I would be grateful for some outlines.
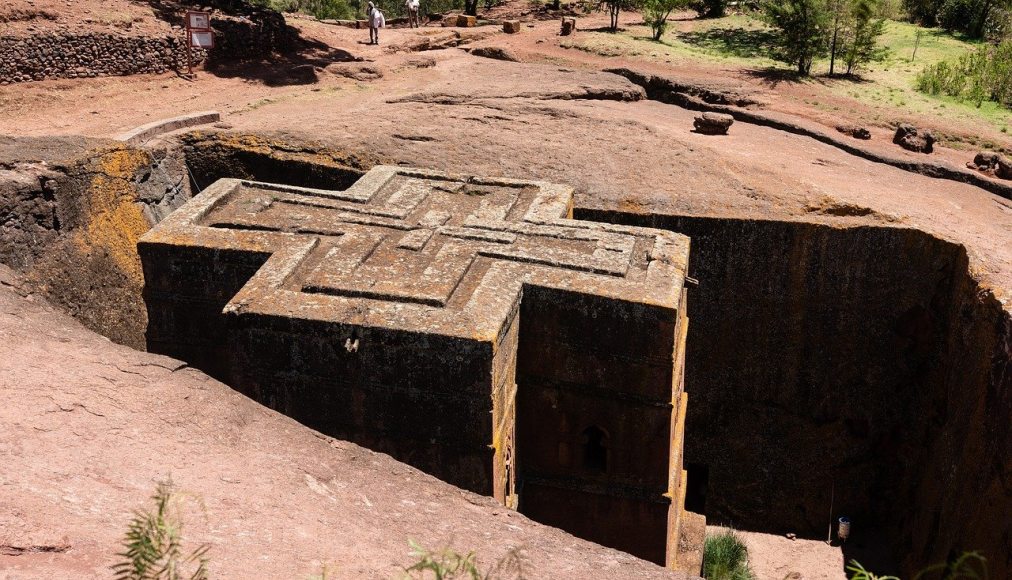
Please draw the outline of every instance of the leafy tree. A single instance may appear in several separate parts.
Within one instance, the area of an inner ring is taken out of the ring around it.
[[[642,6],[644,20],[651,26],[654,40],[658,42],[666,30],[667,24],[667,20],[673,11],[686,8],[692,0],[644,0]]]
[[[777,49],[774,55],[779,60],[795,65],[799,74],[806,76],[810,74],[814,59],[827,53],[828,37],[831,27],[830,17],[824,0],[771,0],[764,5],[764,12],[769,22],[776,30]]]
[[[701,16],[705,18],[719,18],[724,16],[726,12],[726,8],[727,0],[693,0],[685,3]]]
[[[936,16],[944,0],[903,0],[903,5],[906,12],[911,21],[925,26],[932,27],[937,24]]]
[[[644,0],[604,0],[608,8],[610,19],[610,30],[614,32],[618,30],[618,25],[619,15],[621,10],[635,10],[641,5]]]
[[[989,29],[1002,29],[1009,12],[1012,8],[1012,0],[905,0],[905,6],[912,20],[928,26],[938,25],[950,31],[964,33],[973,38],[984,38]]]
[[[884,54],[884,49],[878,46],[878,39],[884,33],[885,21],[880,18],[875,18],[876,0],[851,0],[852,34],[847,52],[847,74],[851,75],[856,67],[881,58]]]
[[[832,31],[830,45],[830,66],[829,73],[832,77],[835,73],[836,58],[841,49],[846,36],[850,32],[849,27],[851,23],[850,14],[850,4],[851,0],[826,0],[826,8],[830,15],[832,22],[831,27]]]

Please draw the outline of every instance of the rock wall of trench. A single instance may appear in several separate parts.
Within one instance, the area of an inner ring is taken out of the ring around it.
[[[61,151],[66,156],[54,161],[41,140],[23,139],[10,145],[23,151],[24,158],[0,168],[0,261],[23,274],[30,292],[37,293],[64,309],[87,327],[119,343],[143,349],[146,315],[140,293],[144,281],[136,248],[137,239],[155,223],[189,198],[182,158],[174,152],[135,149],[107,141]],[[35,160],[30,151],[39,146],[41,154]]]
[[[198,192],[220,178],[236,178],[318,188],[343,190],[349,187],[371,167],[380,163],[377,159],[365,158],[355,154],[309,143],[289,141],[284,135],[262,135],[195,131],[182,136],[183,148],[191,174],[193,190]]]
[[[831,496],[835,515],[850,515],[857,530],[878,529],[887,539],[905,575],[965,550],[982,550],[989,559],[992,577],[1007,577],[1012,551],[1012,522],[999,514],[1012,514],[1012,358],[1010,314],[970,277],[965,249],[914,229],[875,227],[836,227],[807,223],[638,215],[577,208],[577,218],[666,228],[692,237],[690,274],[701,283],[691,294],[686,389],[690,396],[685,452],[687,465],[708,468],[705,509],[709,521],[743,528],[826,538]]]

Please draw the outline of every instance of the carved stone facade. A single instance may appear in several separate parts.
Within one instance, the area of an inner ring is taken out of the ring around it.
[[[257,400],[321,432],[381,451],[463,488],[489,495],[535,519],[660,563],[680,566],[679,540],[684,528],[682,449],[686,400],[682,385],[687,320],[683,284],[689,249],[687,237],[658,230],[571,220],[572,189],[547,183],[470,177],[378,166],[344,192],[225,179],[217,182],[146,234],[138,246],[144,267],[149,350],[183,359]]]

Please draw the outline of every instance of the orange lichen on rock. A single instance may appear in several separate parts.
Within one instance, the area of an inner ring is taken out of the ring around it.
[[[107,152],[97,160],[98,172],[94,175],[86,192],[88,213],[85,227],[77,232],[75,243],[84,254],[89,254],[96,248],[101,248],[128,277],[140,286],[142,282],[141,266],[136,249],[137,240],[152,226],[145,217],[137,201],[137,192],[134,179],[138,172],[151,164],[151,157],[146,151],[122,148]]]

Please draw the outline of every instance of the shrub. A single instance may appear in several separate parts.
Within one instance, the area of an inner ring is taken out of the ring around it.
[[[731,529],[719,533],[707,536],[704,545],[702,576],[708,580],[755,580],[748,563],[747,548],[738,536]]]
[[[827,54],[828,34],[831,28],[829,15],[824,0],[771,0],[764,5],[765,17],[776,30],[777,48],[773,56],[779,60],[795,65],[799,74],[808,76],[814,59]]]
[[[475,552],[461,554],[449,548],[436,551],[426,549],[412,541],[408,541],[412,549],[411,556],[418,561],[404,570],[410,578],[426,578],[429,572],[435,580],[493,580],[491,579],[504,580],[511,578],[523,578],[523,558],[519,549],[513,548],[487,573],[480,570]]]
[[[726,12],[727,0],[692,0],[683,4],[688,7],[696,11],[700,17],[709,18],[719,18],[724,16]]]
[[[123,559],[112,567],[117,580],[199,580],[208,580],[206,555],[209,549],[208,544],[202,544],[187,555],[182,548],[182,533],[183,525],[180,507],[180,499],[170,479],[158,483],[152,499],[155,503],[154,511],[135,511],[123,541],[124,551],[117,555]]]
[[[943,28],[949,31],[958,31],[963,32],[967,31],[977,17],[978,7],[978,0],[946,0],[941,4],[936,17],[939,25]]]
[[[928,94],[949,96],[981,106],[984,101],[993,101],[1007,107],[1012,108],[1012,38],[996,46],[984,45],[954,61],[943,61],[927,67],[918,75],[916,83],[918,90]]]
[[[989,576],[986,558],[978,552],[964,552],[959,556],[951,560],[926,567],[920,571],[914,576],[913,580],[921,580],[938,577],[944,580],[988,580]],[[866,569],[856,560],[851,560],[846,567],[849,580],[901,580],[894,576],[882,576],[874,574]]]
[[[687,7],[690,0],[643,0],[642,9],[644,20],[651,26],[653,33],[653,39],[658,42],[667,28],[667,20],[673,11]]]
[[[851,27],[849,37],[849,45],[846,52],[847,74],[852,74],[857,67],[875,61],[883,60],[886,50],[878,46],[878,40],[884,32],[885,23],[884,19],[875,19],[874,14],[876,5],[874,0],[851,0]]]

